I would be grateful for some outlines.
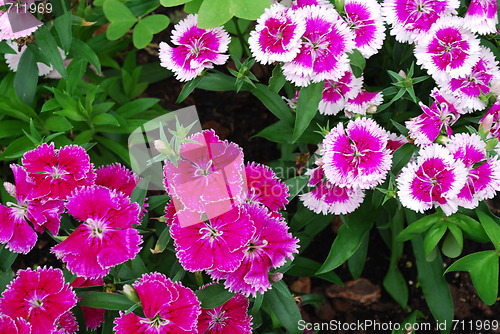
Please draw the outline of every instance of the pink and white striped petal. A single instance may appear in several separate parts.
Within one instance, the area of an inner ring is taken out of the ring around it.
[[[473,32],[483,35],[497,32],[496,26],[498,23],[498,0],[472,0],[470,4],[466,14],[464,18],[464,23],[465,27],[469,29]]]

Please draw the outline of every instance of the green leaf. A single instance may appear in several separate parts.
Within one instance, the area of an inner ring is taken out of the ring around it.
[[[35,95],[37,87],[38,81],[38,69],[33,52],[27,48],[22,55],[20,59],[18,69],[15,75],[14,81],[14,85],[17,95],[22,102],[28,105],[32,105]]]
[[[176,103],[182,103],[189,95],[196,88],[200,82],[202,80],[203,76],[197,76],[197,77],[191,80],[184,85],[176,101]]]
[[[154,254],[158,254],[161,253],[165,250],[169,243],[171,239],[170,231],[168,227],[165,227],[157,241],[154,248],[150,251]]]
[[[283,281],[278,281],[273,284],[273,288],[265,293],[264,297],[264,301],[269,307],[286,329],[286,334],[297,334],[301,333],[297,325],[301,318],[302,318],[299,309],[288,288]]]
[[[440,223],[434,225],[430,228],[425,236],[424,241],[424,246],[425,256],[428,257],[437,245],[445,233],[447,229],[447,228],[446,224]]]
[[[500,250],[500,226],[489,216],[485,213],[479,210],[476,210],[476,213],[486,233],[493,244],[495,248],[495,249]]]
[[[301,175],[299,176],[285,180],[285,184],[287,185],[289,189],[289,193],[288,200],[290,201],[298,195],[307,184],[309,180],[310,177],[305,175]]]
[[[348,223],[341,226],[333,243],[327,258],[320,269],[318,270],[318,274],[325,273],[335,269],[341,265],[354,254],[354,253],[360,246],[364,236],[370,230],[373,225],[374,219],[377,217],[376,212],[371,205],[371,196],[366,197],[363,204],[346,219]]]
[[[271,78],[269,80],[269,89],[277,93],[281,90],[284,85],[286,81],[284,74],[283,74],[281,66],[278,65],[273,69]]]
[[[322,81],[318,83],[313,83],[308,86],[301,89],[299,94],[296,111],[296,116],[294,130],[292,138],[292,142],[296,142],[304,132],[311,122],[314,117],[318,112],[319,101],[321,101],[324,84]]]
[[[359,50],[355,49],[354,49],[352,53],[349,54],[349,58],[351,66],[354,72],[356,69],[355,77],[360,77],[366,65],[366,60]]]
[[[443,263],[440,254],[437,255],[433,262],[428,262],[425,257],[422,239],[419,235],[411,240],[418,270],[418,278],[421,284],[423,294],[430,311],[436,320],[437,320],[441,323],[446,322],[449,331],[454,313],[453,301],[449,285],[443,275]]]
[[[219,284],[212,284],[202,289],[195,291],[195,293],[201,303],[201,307],[205,309],[210,309],[215,308],[223,304],[233,297],[235,293],[232,293],[226,290],[223,285]]]
[[[258,98],[276,117],[290,125],[294,124],[294,117],[286,103],[283,100],[280,95],[273,91],[269,89],[269,87],[262,84],[256,84],[256,88],[252,89],[252,94]]]
[[[0,160],[13,160],[18,158],[22,156],[26,152],[35,147],[29,138],[25,136],[23,136],[11,142],[4,151],[0,155]]]
[[[105,114],[100,114],[92,118],[92,122],[96,125],[109,125],[120,126],[120,125],[117,119],[112,115],[108,113],[103,113]]]
[[[151,176],[150,175],[140,181],[134,189],[130,197],[131,202],[135,202],[139,204],[143,208],[147,192],[148,186],[151,180]]]
[[[106,17],[110,22],[110,24],[106,31],[106,35],[109,40],[115,40],[121,37],[127,33],[137,21],[137,19],[127,6],[117,0],[105,0],[103,7],[103,11]]]
[[[76,39],[72,39],[71,48],[71,52],[75,57],[80,57],[86,60],[96,68],[99,75],[101,74],[101,66],[99,58],[94,51],[89,45],[84,42],[80,40],[75,38]]]
[[[128,102],[116,110],[116,113],[124,118],[130,118],[147,110],[152,107],[160,101],[160,99],[154,98],[142,98],[132,101]]]
[[[417,148],[416,146],[410,143],[406,143],[400,147],[394,152],[392,165],[391,172],[395,175],[405,166],[406,166],[415,152]]]
[[[53,131],[60,132],[64,132],[72,128],[73,128],[73,126],[65,117],[55,115],[57,116],[52,116],[48,118],[45,122],[45,127],[50,130]]]
[[[426,231],[432,226],[440,221],[442,217],[436,213],[434,214],[428,215],[412,223],[397,236],[397,241],[403,242],[411,239],[417,235]]]
[[[264,13],[265,9],[270,7],[271,3],[269,0],[232,0],[232,5],[234,16],[244,19],[251,20],[256,20]]]
[[[233,17],[232,6],[232,0],[204,0],[199,9],[198,16],[198,26],[203,29],[213,28],[221,26],[231,19]]]
[[[446,236],[442,246],[442,250],[443,254],[451,258],[456,258],[461,254],[463,247],[463,238],[461,230],[455,226],[449,226],[450,232]]]
[[[45,26],[41,26],[35,33],[36,43],[46,58],[54,67],[61,75],[63,78],[67,79],[67,74],[65,64],[55,39],[50,32]]]
[[[491,250],[489,251],[483,251],[470,254],[456,261],[447,269],[445,273],[452,271],[466,271],[470,273],[473,284],[480,298],[488,305],[493,305],[498,297],[499,256],[495,251]]]
[[[365,233],[361,242],[360,246],[353,254],[348,260],[348,267],[354,280],[358,280],[361,275],[365,265],[368,248],[369,240],[369,233]]]
[[[310,259],[302,256],[299,256],[294,259],[291,266],[285,274],[300,277],[317,277],[325,280],[332,283],[343,286],[342,280],[332,271],[320,275],[316,275],[316,273],[322,265],[320,263]]]
[[[171,20],[166,15],[152,15],[146,17],[138,22],[134,29],[133,34],[133,41],[135,48],[141,49],[147,46],[153,39],[153,35],[158,33],[166,29]]]
[[[110,310],[117,310],[126,311],[135,304],[124,295],[115,293],[97,292],[81,295],[80,305],[94,308]]]
[[[3,138],[11,136],[18,135],[28,128],[28,124],[24,122],[15,120],[4,120],[0,121],[0,139]],[[0,111],[1,113],[1,109],[0,107]]]
[[[5,245],[1,245],[3,246],[0,246],[0,272],[3,272],[10,271],[12,265],[16,259],[18,254],[13,252],[12,252],[6,248],[5,249]]]
[[[463,214],[456,213],[446,218],[450,227],[450,222],[458,227],[469,237],[475,241],[482,243],[485,243],[489,241],[489,239],[483,228],[479,222],[472,218]]]
[[[165,7],[172,7],[184,4],[189,2],[192,0],[160,0],[161,5]]]
[[[54,20],[54,27],[58,35],[61,44],[62,50],[69,51],[71,46],[72,40],[72,23],[73,17],[71,11],[68,11],[62,15],[58,17]]]
[[[1,43],[0,41],[0,54],[16,54],[17,52],[8,45],[6,41],[2,41]]]

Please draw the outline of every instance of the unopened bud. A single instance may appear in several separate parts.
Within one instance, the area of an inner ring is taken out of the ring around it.
[[[273,282],[277,282],[283,279],[283,273],[277,272],[270,275],[270,277],[271,281]]]
[[[123,292],[127,297],[130,300],[135,303],[141,302],[140,301],[139,297],[133,286],[127,284],[123,286]]]
[[[406,73],[402,70],[401,69],[398,73],[398,75],[399,75],[404,78],[408,78],[407,77]]]
[[[447,145],[449,141],[449,138],[445,135],[440,134],[437,138],[436,137],[435,143],[438,143],[443,145]]]
[[[345,1],[343,0],[336,0],[334,1],[335,9],[340,13],[344,13],[345,11]]]
[[[377,106],[375,105],[370,105],[366,111],[369,114],[373,114],[377,112]]]
[[[494,80],[491,85],[491,86],[490,90],[493,95],[493,96],[497,97],[500,96],[500,80]]]
[[[161,140],[158,139],[154,141],[154,146],[157,151],[162,154],[168,156],[172,155],[174,153],[170,146],[166,143]]]
[[[479,129],[480,136],[484,138],[490,131],[493,123],[493,118],[494,120],[493,114],[488,114],[481,120],[480,124]]]
[[[8,194],[12,196],[12,197],[16,197],[16,186],[13,184],[9,182],[4,182],[4,187]]]

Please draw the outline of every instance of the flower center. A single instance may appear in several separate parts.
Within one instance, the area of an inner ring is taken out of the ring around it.
[[[61,170],[56,166],[53,166],[52,168],[52,172],[50,174],[53,179],[62,179],[63,176],[69,173],[65,172],[67,171]]]
[[[196,165],[196,167],[197,167],[195,172],[194,175],[200,177],[198,176],[203,176],[205,177],[209,175],[212,168],[213,163],[212,159],[211,161],[210,159],[204,167]]]
[[[97,237],[101,239],[102,239],[107,229],[107,227],[104,221],[100,220],[97,220],[90,218],[88,219],[87,219],[86,223],[89,227],[91,231],[91,236],[93,237]]]
[[[163,319],[159,313],[153,318],[149,319],[149,324],[157,329],[161,328],[161,327],[166,325],[170,323],[170,321],[166,319]]]
[[[210,241],[214,241],[218,237],[223,235],[223,231],[220,231],[218,230],[214,227],[209,224],[205,224],[207,225],[199,231],[205,234],[203,235],[210,238]]]

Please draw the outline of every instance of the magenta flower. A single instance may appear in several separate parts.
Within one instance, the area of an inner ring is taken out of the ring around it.
[[[400,42],[415,42],[423,36],[430,30],[432,25],[440,18],[452,14],[457,14],[456,9],[460,6],[460,1],[456,0],[384,0],[382,12],[387,23],[392,26],[390,33]]]
[[[378,92],[369,92],[365,90],[360,90],[356,96],[352,98],[348,99],[345,105],[345,114],[349,117],[353,117],[354,114],[365,115],[368,113],[373,113],[376,111],[376,107],[380,105],[383,101],[383,97],[382,93]]]
[[[261,204],[273,211],[280,209],[284,209],[288,201],[289,192],[288,188],[276,175],[268,166],[252,162],[247,164],[245,168],[246,174],[246,180],[248,192],[243,194],[242,202],[245,202],[251,204]]]
[[[366,59],[377,53],[382,46],[385,38],[385,27],[381,12],[381,7],[377,0],[346,0],[344,8],[346,16],[345,17],[346,22],[355,34],[355,46],[362,54]]]
[[[176,254],[180,262],[185,269],[192,272],[196,271],[216,269],[223,271],[234,271],[239,265],[244,255],[244,247],[248,242],[252,236],[255,230],[253,223],[245,209],[235,208],[221,215],[193,225],[182,227],[174,210],[171,208],[167,210],[167,221],[170,225],[170,231],[175,243],[177,253]]]
[[[165,185],[174,202],[177,211],[185,210],[192,212],[204,213],[210,218],[218,216],[231,209],[235,198],[242,193],[244,184],[244,169],[242,149],[235,144],[220,140],[212,130],[206,130],[201,133],[196,134],[188,138],[198,143],[186,143],[181,146],[180,155],[182,159],[178,163],[177,167],[171,162],[166,162],[164,167]],[[182,219],[186,216],[182,215],[178,217],[182,226],[199,223],[199,220]]]
[[[487,158],[486,151],[486,144],[477,134],[466,134],[460,133],[451,137],[447,147],[455,159],[463,162],[468,172],[468,175],[466,183],[457,196],[459,205],[471,209],[476,208],[481,200],[493,198],[498,190],[500,190],[500,162],[497,157]]]
[[[293,0],[291,8],[294,10],[308,6],[317,6],[328,7],[333,9],[333,5],[327,0]]]
[[[45,334],[50,333],[57,328],[60,318],[74,306],[76,305],[76,296],[68,284],[64,282],[62,270],[51,268],[40,267],[35,270],[28,269],[18,271],[17,276],[11,283],[3,293],[0,299],[0,313],[4,314],[14,319],[21,318],[26,320],[31,326],[33,334]]]
[[[500,101],[496,101],[482,118],[480,121],[482,127],[486,126],[488,128],[484,129],[488,132],[488,138],[500,137]],[[488,123],[488,125],[485,124]]]
[[[252,331],[252,317],[247,314],[248,310],[249,302],[247,298],[240,294],[236,294],[232,298],[222,305],[213,309],[202,309],[199,317],[198,318],[198,334],[250,334]]]
[[[132,312],[128,313],[120,312],[120,317],[114,320],[115,325],[114,329],[117,334],[134,334],[187,333],[196,334],[197,319],[200,313],[200,303],[193,291],[185,287],[179,282],[173,282],[164,275],[156,272],[155,273],[145,274],[134,283],[133,286],[140,300],[143,309],[144,317],[138,316]]]
[[[324,170],[320,167],[308,170],[305,174],[311,176],[307,186],[313,187],[313,190],[307,193],[301,194],[299,198],[303,203],[305,207],[318,214],[320,213],[324,215],[331,214],[339,215],[340,214],[347,214],[357,209],[364,200],[365,192],[358,187],[353,188],[345,187],[340,187],[331,183],[324,178]]]
[[[180,81],[188,81],[198,76],[207,68],[213,68],[213,64],[220,65],[224,64],[230,56],[222,54],[228,50],[228,45],[230,41],[230,36],[222,27],[209,29],[202,29],[197,26],[197,15],[191,14],[177,24],[172,32],[172,43],[177,47],[172,47],[164,42],[160,43],[159,55],[162,66],[174,72],[176,77]]]
[[[282,5],[276,3],[266,10],[257,21],[257,25],[255,30],[251,32],[248,42],[253,55],[259,63],[266,64],[278,61],[289,62],[296,56],[299,51],[301,37],[305,31],[305,24],[295,13]]]
[[[383,182],[391,165],[392,157],[389,150],[386,147],[388,139],[387,133],[372,119],[360,118],[349,122],[345,129],[343,123],[339,123],[337,127],[333,128],[323,141],[323,167],[327,180],[331,183],[339,187],[346,187],[366,189],[372,188],[377,185]]]
[[[60,259],[64,261],[70,271],[80,276],[94,278],[105,276],[112,267],[134,258],[139,251],[142,238],[132,224],[140,224],[139,215],[140,209],[137,203],[130,203],[130,199],[121,192],[117,192],[101,186],[80,187],[69,197],[66,206],[68,213],[82,222],[77,228],[67,239],[52,248],[52,252]]]
[[[240,265],[232,271],[228,272],[215,268],[209,272],[211,276],[217,279],[225,279],[224,285],[231,291],[236,292],[240,292],[247,296],[251,294],[255,297],[257,293],[263,293],[271,288],[271,284],[269,281],[269,271],[273,268],[278,268],[284,265],[287,258],[293,259],[293,254],[298,252],[298,240],[289,233],[287,224],[279,214],[270,212],[264,208],[256,205],[245,205],[256,229],[252,237],[248,240],[243,249],[244,255]]]
[[[460,116],[459,110],[451,100],[449,96],[445,96],[441,91],[434,89],[431,94],[435,101],[430,108],[421,103],[419,104],[423,111],[421,115],[409,120],[405,124],[409,131],[409,136],[415,140],[415,144],[420,145],[429,145],[433,143],[440,134],[451,136],[452,130],[451,126],[457,121]]]
[[[428,73],[438,82],[444,82],[452,78],[462,77],[470,74],[474,65],[478,62],[480,48],[479,41],[474,34],[464,28],[464,23],[463,18],[448,16],[439,19],[432,27],[428,33],[417,40],[415,50],[415,56],[419,65],[428,70]]]
[[[134,173],[130,170],[118,163],[100,167],[96,171],[97,178],[96,176],[95,184],[114,190],[123,192],[127,196],[131,196],[133,191],[141,179]]]
[[[11,164],[10,166],[13,172],[16,185],[15,186],[9,183],[4,184],[8,192],[17,199],[17,204],[8,202],[6,207],[0,204],[0,243],[6,243],[6,247],[15,252],[26,254],[33,248],[37,240],[37,235],[35,232],[43,233],[45,228],[49,230],[54,236],[58,234],[61,215],[64,211],[64,205],[62,200],[53,200],[33,199],[32,195],[35,191],[36,186],[23,168],[19,165]],[[28,221],[33,224],[33,229],[28,223]]]
[[[462,77],[450,79],[444,86],[446,90],[452,94],[457,99],[457,104],[466,111],[482,110],[486,108],[486,104],[481,98],[482,95],[487,96],[491,91],[490,87],[493,81],[500,79],[500,70],[494,56],[492,52],[481,46],[479,61],[473,66],[470,74]]]
[[[14,319],[4,314],[0,314],[0,333],[11,334],[32,334],[32,326],[24,319],[20,317]]]
[[[408,139],[403,135],[398,135],[394,133],[389,132],[388,135],[389,137],[387,145],[387,148],[393,153],[403,145],[407,143],[408,143]]]
[[[465,16],[464,23],[465,27],[474,32],[483,35],[497,32],[496,26],[498,23],[498,0],[472,0]]]
[[[49,145],[44,144],[31,151],[25,153],[22,159],[23,166],[28,174],[36,185],[32,195],[35,198],[44,196],[51,199],[65,199],[75,189],[79,187],[93,184],[95,177],[95,173],[89,157],[86,151],[81,147],[74,145],[65,146],[59,149],[54,149],[54,142]]]
[[[360,93],[363,83],[363,77],[356,78],[350,69],[337,81],[331,80],[325,80],[322,98],[319,105],[319,113],[327,115],[335,115],[344,108],[347,100],[355,97]]]
[[[354,47],[354,35],[346,24],[335,10],[329,7],[313,6],[306,6],[295,11],[301,20],[305,21],[307,31],[303,34],[299,54],[291,61],[283,65],[283,73],[287,79],[298,86],[307,86],[310,81],[315,82],[319,82],[323,80],[338,80],[349,68],[349,61],[347,55]]]
[[[398,192],[398,196],[402,205],[410,209],[421,213],[433,207],[441,207],[445,214],[449,215],[457,211],[458,207],[458,201],[457,196],[466,183],[468,172],[464,165],[461,161],[455,159],[448,149],[438,144],[433,144],[420,149],[419,156],[416,161],[410,163],[402,169],[397,179]]]
[[[101,326],[104,321],[105,309],[98,309],[85,306],[81,306],[86,326],[87,329],[94,330]],[[72,287],[81,287],[100,286],[104,286],[104,280],[101,278],[96,278],[76,277],[71,284]],[[79,301],[82,298],[78,298]]]
[[[79,327],[78,328],[78,323],[74,315],[69,311],[60,316],[56,324],[56,330],[50,333],[53,334],[73,334],[77,332]]]

